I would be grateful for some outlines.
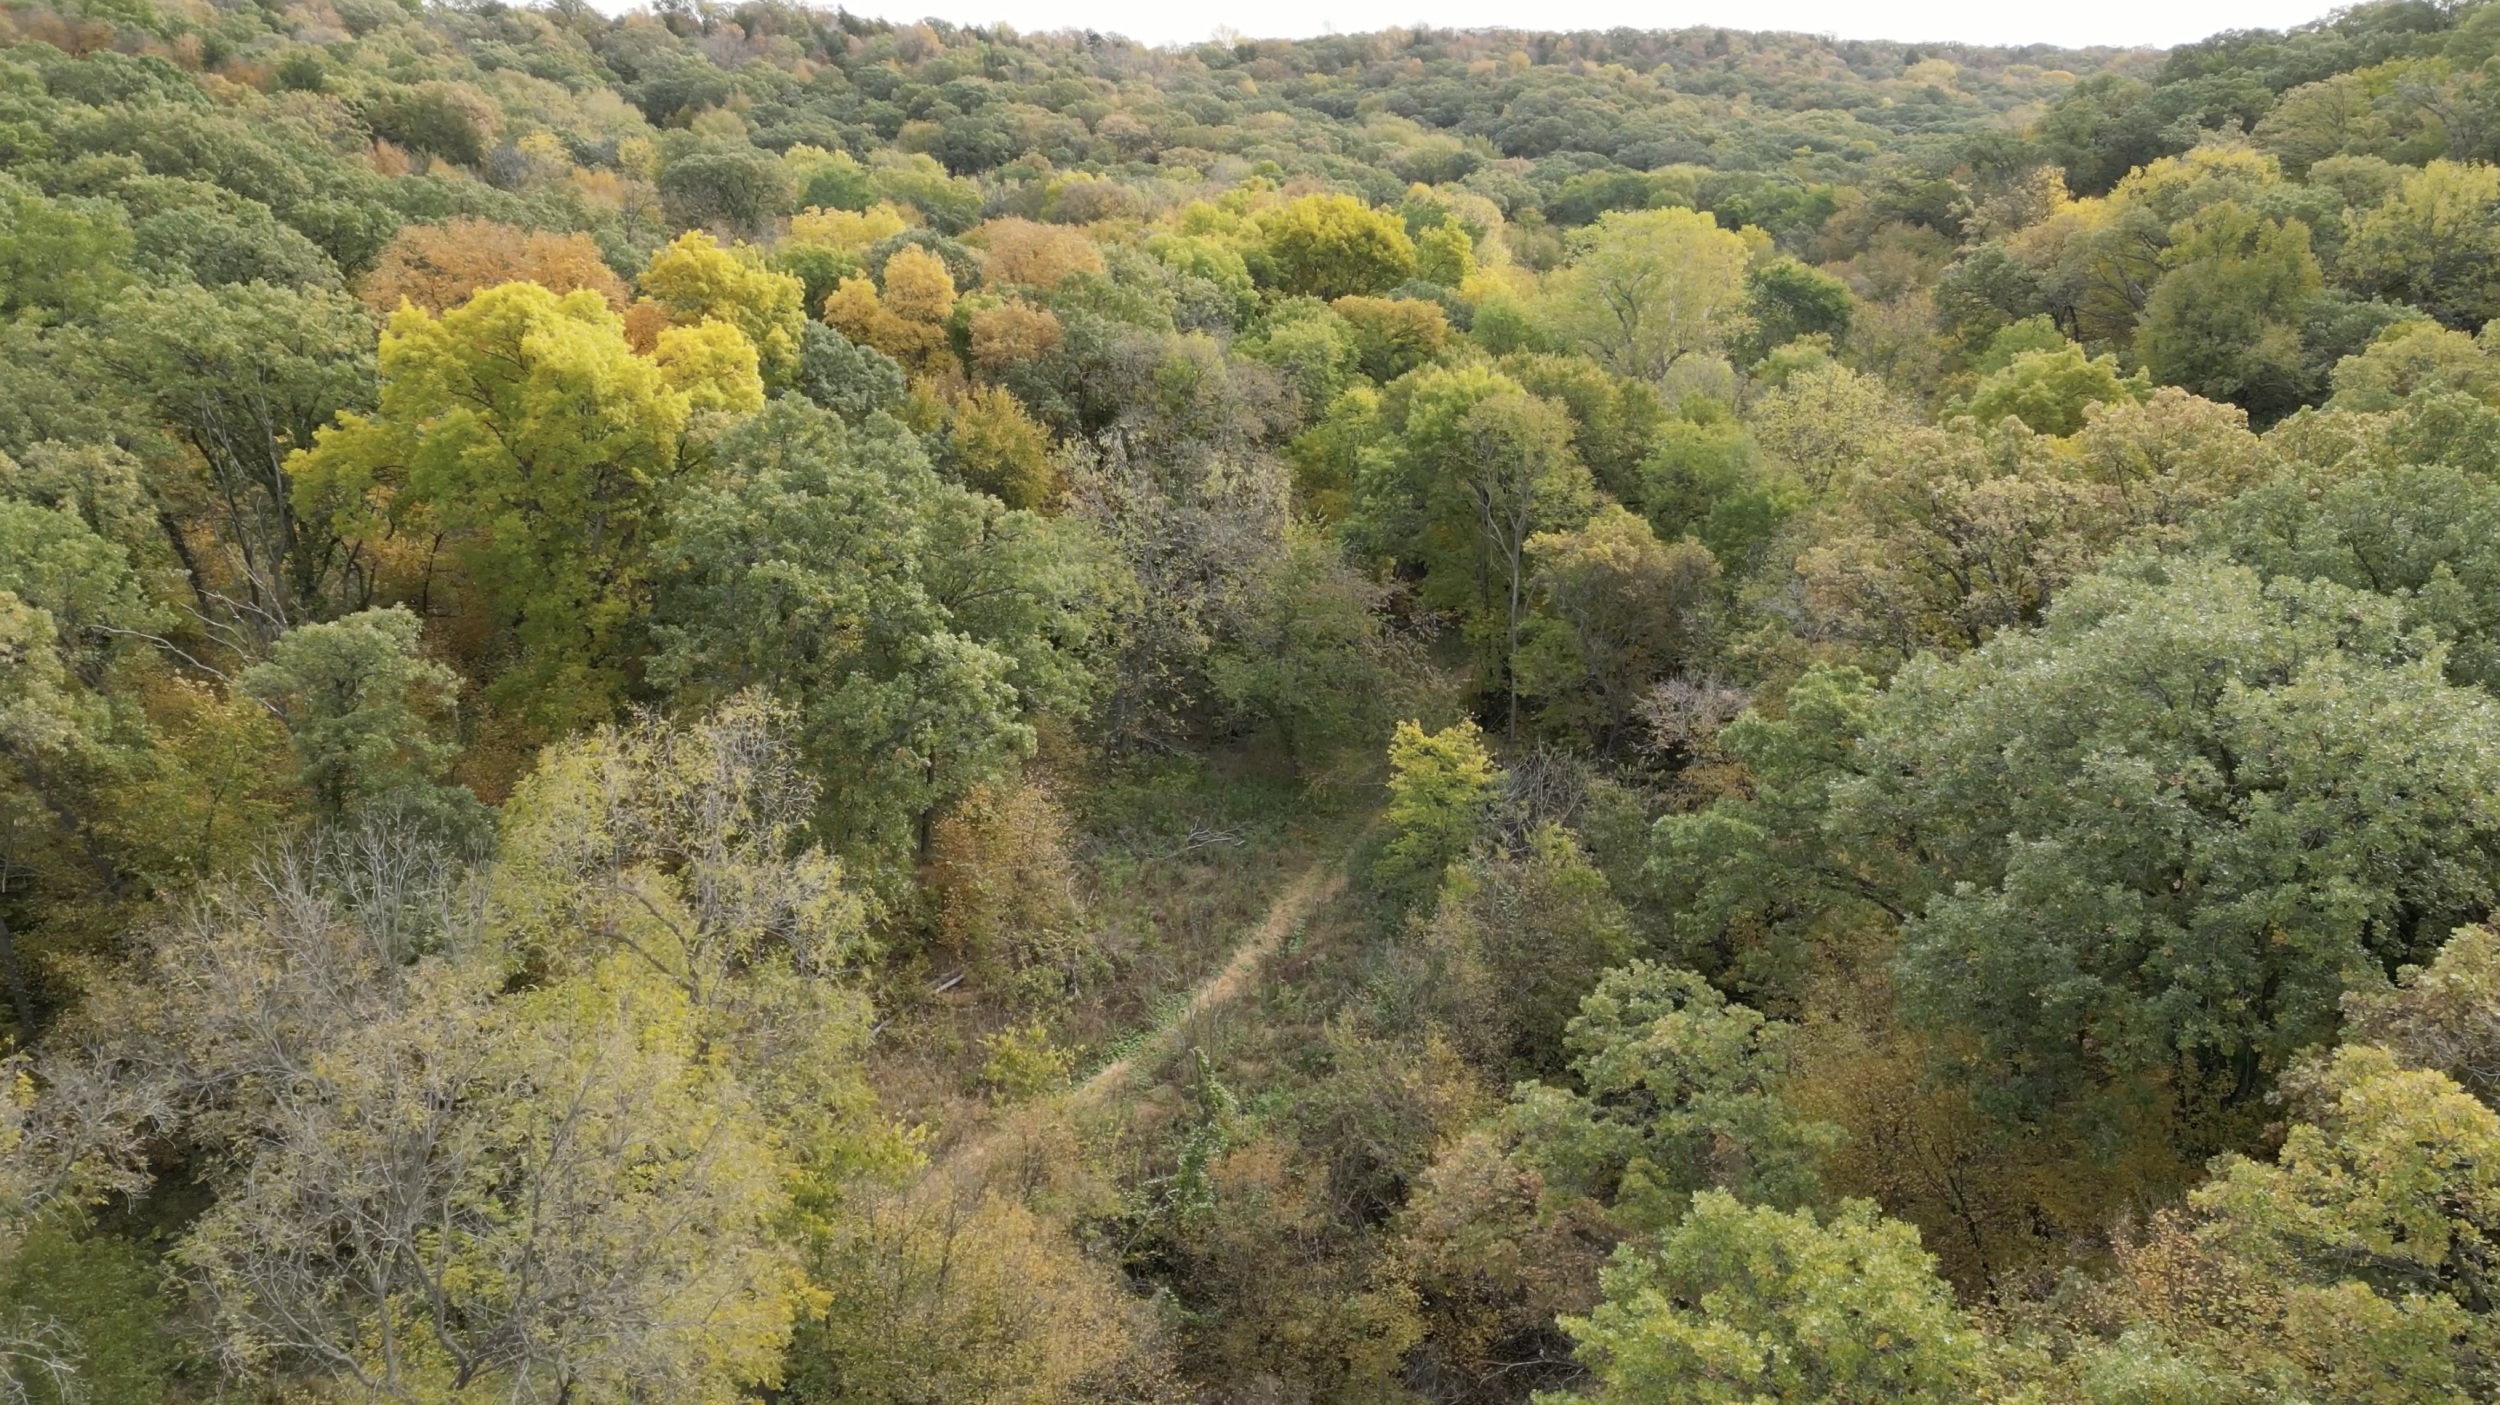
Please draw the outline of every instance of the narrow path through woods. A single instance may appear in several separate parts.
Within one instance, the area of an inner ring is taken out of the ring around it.
[[[1346,879],[1342,855],[1317,860],[1290,881],[1271,905],[1258,927],[1236,948],[1225,966],[1200,985],[1176,1015],[1148,1034],[1141,1046],[1103,1066],[1066,1096],[1071,1110],[1092,1107],[1125,1089],[1140,1060],[1150,1062],[1194,1017],[1237,998],[1255,977],[1259,964],[1278,947],[1297,925],[1343,890]]]
[[[1037,1116],[1053,1118],[1097,1109],[1128,1088],[1137,1068],[1150,1067],[1192,1020],[1235,999],[1251,985],[1259,966],[1309,916],[1342,891],[1346,883],[1346,851],[1316,860],[1287,883],[1259,922],[1236,948],[1224,966],[1199,985],[1178,1012],[1147,1033],[1137,1046],[1062,1095],[1016,1109],[976,1129],[932,1163],[922,1184],[978,1182],[989,1168],[994,1151],[1015,1140],[1011,1130]]]

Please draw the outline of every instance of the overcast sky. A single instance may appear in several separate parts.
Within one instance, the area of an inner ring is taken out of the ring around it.
[[[1542,29],[1716,25],[1748,29],[1786,29],[1856,38],[2008,44],[2042,42],[2069,45],[2170,45],[2229,28],[2289,26],[2323,15],[2331,0],[2064,0],[2049,4],[1975,0],[1623,0],[1431,0],[1013,0],[848,0],[853,12],[901,21],[933,16],[963,23],[1007,23],[1023,30],[1091,28],[1162,44],[1201,42],[1222,26],[1255,37],[1301,37],[1330,32],[1358,32],[1417,23],[1456,27],[1502,26]]]

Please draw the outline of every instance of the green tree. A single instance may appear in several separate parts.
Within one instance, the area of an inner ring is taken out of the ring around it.
[[[2237,403],[2263,422],[2290,412],[2314,392],[2299,330],[2305,307],[2322,285],[2322,276],[2309,247],[2309,229],[2298,221],[2271,221],[2226,200],[2205,208],[2173,231],[2163,261],[2167,271],[2154,289],[2136,333],[2136,350],[2151,377],[2209,398]]]
[[[1476,271],[1475,241],[1464,226],[1453,219],[1423,231],[1416,241],[1416,276],[1423,281],[1455,291]]]
[[[0,1308],[9,1324],[0,1348],[0,1383],[27,1405],[152,1405],[165,1399],[178,1357],[177,1339],[167,1326],[161,1267],[139,1246],[115,1234],[92,1232],[74,1212],[43,1215],[0,1255]]]
[[[1273,367],[1300,397],[1306,419],[1327,410],[1362,373],[1361,353],[1353,326],[1341,315],[1314,300],[1291,300],[1281,303],[1269,316],[1264,334],[1243,338],[1240,351]]]
[[[908,380],[901,366],[890,357],[870,347],[858,346],[825,324],[811,321],[802,329],[799,362],[792,389],[813,402],[840,415],[845,421],[856,425],[876,411],[894,412],[901,406]]]
[[[2335,364],[2331,374],[2334,395],[2325,408],[2363,413],[2394,411],[2413,397],[2455,393],[2490,402],[2500,402],[2500,357],[2492,350],[2499,337],[2489,342],[2424,321],[2409,321],[2384,329],[2369,346]]]
[[[784,153],[784,165],[790,167],[799,207],[865,212],[878,198],[877,188],[868,171],[850,152],[800,145]]]
[[[2071,436],[2083,427],[2087,406],[2145,399],[2152,389],[2145,376],[2121,377],[2114,356],[2087,357],[2081,347],[2070,344],[2058,350],[2023,352],[1981,382],[1969,403],[1969,412],[1984,425],[2009,417],[2020,419],[2037,434]]]
[[[128,548],[98,533],[74,501],[39,502],[12,495],[0,498],[0,569],[0,588],[12,592],[23,606],[45,613],[46,631],[56,638],[61,668],[88,688],[100,687],[123,638],[168,623],[165,607],[151,598]]]
[[[344,604],[361,604],[372,593],[371,563],[353,554],[319,517],[308,518],[297,505],[290,461],[340,414],[365,410],[372,402],[374,325],[361,306],[345,294],[250,284],[204,289],[194,286],[134,289],[106,308],[83,352],[88,372],[135,415],[154,421],[187,446],[207,472],[205,484],[157,487],[161,507],[198,501],[216,527],[213,554],[174,532],[198,596],[223,595],[236,603],[225,611],[264,646],[282,630]]]
[[[1586,471],[1570,452],[1567,420],[1552,403],[1513,390],[1488,397],[1469,409],[1460,427],[1461,441],[1451,469],[1455,488],[1473,512],[1481,617],[1484,634],[1498,628],[1499,670],[1507,695],[1506,731],[1516,735],[1522,686],[1518,666],[1521,634],[1528,610],[1529,542],[1543,527],[1568,519],[1587,504],[1591,494]]]
[[[872,157],[871,180],[878,195],[897,204],[917,210],[937,233],[947,235],[961,234],[979,220],[982,206],[982,192],[978,182],[950,177],[943,165],[926,153],[905,154],[883,150]]]
[[[2447,683],[2394,602],[2320,582],[2274,581],[2212,562],[2180,561],[2108,571],[2070,586],[2037,633],[2007,633],[1954,662],[1914,661],[1880,698],[1852,675],[1810,675],[1791,691],[1785,720],[1741,718],[1721,739],[1756,775],[1754,796],[1660,822],[1657,867],[1679,892],[1678,942],[1781,970],[1816,933],[1899,919],[1905,926],[1898,978],[1911,1017],[1969,1041],[1981,1101],[2005,1115],[2076,1111],[2158,1078],[2242,1104],[2262,1093],[2287,1055],[2330,1030],[2347,970],[2418,959],[2500,879],[2494,830],[2476,807],[2496,719],[2478,693]]]
[[[1207,672],[1217,697],[1236,712],[1273,732],[1296,773],[1345,749],[1376,747],[1421,667],[1410,646],[1389,633],[1380,615],[1385,593],[1345,563],[1340,546],[1326,534],[1297,529],[1258,583],[1259,594],[1233,633],[1213,646]]]
[[[1718,747],[1745,767],[1750,793],[1721,800],[1697,812],[1664,816],[1655,825],[1649,869],[1675,908],[1672,950],[1682,961],[1708,972],[1731,991],[1763,991],[1768,998],[1794,1000],[1809,953],[1829,940],[1902,911],[1895,893],[1915,880],[1900,857],[1882,846],[1843,847],[1825,839],[1831,790],[1857,763],[1860,736],[1879,697],[1873,678],[1853,667],[1811,669],[1790,686],[1776,717],[1749,708],[1720,729]],[[1817,892],[1816,901],[1799,902],[1800,890]]]
[[[89,317],[131,278],[128,268],[134,245],[126,211],[106,200],[75,198],[57,201],[5,174],[0,174],[0,317],[51,320]]]
[[[1749,363],[1800,337],[1822,336],[1837,344],[1847,336],[1856,302],[1845,282],[1792,258],[1780,257],[1754,264],[1745,274],[1744,312],[1749,321],[1741,351]]]
[[[297,758],[299,779],[324,815],[336,820],[358,803],[390,795],[451,805],[449,788],[436,785],[458,746],[439,735],[441,718],[456,700],[459,680],[450,669],[422,654],[420,620],[403,607],[392,607],[296,627],[276,641],[269,659],[242,673],[237,684],[284,720]]]
[[[1616,1405],[1747,1405],[1773,1401],[1804,1405],[1940,1405],[1968,1399],[1984,1377],[1983,1338],[1959,1310],[1912,1227],[1885,1218],[1872,1202],[1852,1201],[1824,1222],[1810,1212],[1747,1207],[1723,1191],[1696,1196],[1691,1216],[1652,1243],[1627,1244],[1604,1274],[1605,1301],[1586,1316],[1562,1320],[1597,1379],[1596,1389],[1576,1398]]]
[[[146,1184],[129,1119],[148,1102],[87,1080],[69,1059],[12,1056],[0,1089],[0,1312],[0,1389],[31,1405],[136,1405],[164,1398],[177,1344],[165,1328],[161,1270],[139,1246],[115,1235],[95,1233],[89,1209],[98,1199],[141,1192]],[[38,1066],[50,1086],[37,1084]]]
[[[59,958],[136,918],[119,909],[249,858],[285,811],[283,735],[257,704],[195,681],[173,666],[200,644],[168,600],[180,590],[135,458],[110,447],[49,444],[30,450],[23,464],[0,458],[0,593],[7,596],[8,667],[0,667],[0,892],[35,957],[20,964],[18,942],[0,932],[0,973],[24,1029],[35,992],[67,983]]]
[[[1539,533],[1527,543],[1535,567],[1531,585],[1535,614],[1515,665],[1523,692],[1539,700],[1542,716],[1611,748],[1625,741],[1639,699],[1656,680],[1699,663],[1710,646],[1719,566],[1707,548],[1687,538],[1671,546],[1659,542],[1646,520],[1610,503],[1576,531]]]
[[[1748,252],[1741,238],[1721,228],[1709,214],[1689,210],[1665,209],[1610,213],[1572,236],[1573,261],[1549,279],[1541,317],[1558,344],[1584,349],[1618,374],[1654,381],[1685,356],[1714,348],[1742,303]]]
[[[2297,464],[2294,471],[2218,505],[2197,523],[2197,540],[2255,569],[2267,578],[2328,579],[2352,588],[2387,593],[2406,602],[2413,627],[2431,630],[2446,643],[2445,672],[2455,681],[2488,687],[2500,681],[2500,552],[2489,545],[2500,532],[2500,490],[2486,474],[2442,462],[2422,463],[2375,435],[2361,443],[2356,461],[2327,465]]]
[[[765,262],[770,272],[797,279],[801,285],[801,307],[809,310],[821,308],[843,279],[860,276],[865,270],[861,261],[852,251],[825,244],[805,242],[793,236],[777,243]]]
[[[753,238],[768,232],[776,219],[789,213],[793,195],[791,179],[782,161],[768,152],[742,146],[693,151],[670,162],[660,173],[658,188],[671,218],[679,227],[719,228],[735,236]]]
[[[417,153],[437,157],[460,166],[475,166],[484,160],[500,125],[501,113],[494,101],[471,85],[454,81],[430,80],[410,85],[386,87],[361,113],[376,135]]]
[[[1153,235],[1147,245],[1156,258],[1184,277],[1202,280],[1216,291],[1218,304],[1228,313],[1232,326],[1246,326],[1259,309],[1259,293],[1242,253],[1230,245],[1209,237],[1167,234]]]
[[[2045,241],[2021,241],[2043,269],[2043,298],[2061,326],[2088,343],[2120,343],[2130,338],[2163,271],[2164,256],[2177,229],[2207,207],[2228,202],[2266,214],[2303,212],[2273,159],[2237,143],[2207,142],[2176,156],[2166,156],[2125,175],[2104,203],[2080,208]]]
[[[1676,418],[1662,425],[1638,467],[1638,492],[1633,495],[1660,541],[1700,540],[1731,575],[1749,571],[1781,523],[1804,503],[1804,486],[1762,464],[1746,426],[1718,402],[1695,396],[1687,401]]]
[[[1910,917],[1900,973],[1915,1015],[1975,1037],[1988,1072],[1987,1095],[2019,1107],[2165,1068],[2244,1098],[2264,1087],[2264,1071],[2331,1028],[2346,972],[2363,963],[2417,960],[2500,880],[2500,834],[2477,803],[2500,718],[2481,697],[2442,680],[2437,659],[2417,656],[2395,603],[2320,582],[2261,584],[2243,568],[2182,562],[2105,574],[2070,588],[2039,634],[2006,634],[1953,664],[1913,663],[1871,715],[1850,768],[1865,778],[1835,786],[1837,832],[1885,835],[1925,857],[1924,871],[1887,900]]]
[[[97,533],[73,504],[0,495],[0,630],[7,667],[0,670],[0,753],[15,812],[61,841],[70,873],[55,879],[65,896],[82,888],[121,896],[128,888],[131,831],[123,786],[144,772],[150,732],[143,714],[113,685],[146,655],[144,641],[171,625],[170,611],[149,595],[127,549]],[[28,978],[12,940],[0,949],[0,960],[21,1028],[33,1023]]]
[[[1398,383],[1384,405],[1382,440],[1360,454],[1348,534],[1359,550],[1424,567],[1424,596],[1432,605],[1464,612],[1480,661],[1481,687],[1511,697],[1507,730],[1516,730],[1516,684],[1510,673],[1528,603],[1528,537],[1585,520],[1593,501],[1590,477],[1571,449],[1571,424],[1559,407],[1522,391],[1515,381],[1479,366],[1427,370]]]
[[[197,182],[167,180],[125,189],[139,215],[133,224],[132,268],[148,282],[167,287],[193,283],[211,287],[264,283],[274,287],[336,292],[344,284],[335,261],[317,244],[260,204]]]
[[[1610,373],[1586,355],[1520,352],[1504,356],[1496,366],[1533,395],[1561,404],[1571,416],[1574,452],[1588,467],[1597,485],[1628,505],[1641,502],[1640,466],[1673,416],[1650,383]]]
[[[1425,932],[1426,950],[1439,962],[1447,1020],[1482,1065],[1523,1077],[1550,1076],[1564,1071],[1564,1028],[1603,974],[1633,954],[1634,936],[1629,916],[1568,830],[1548,823],[1528,836],[1522,852],[1490,854],[1449,867]]]
[[[1779,1095],[1789,1073],[1794,1027],[1727,999],[1696,973],[1649,961],[1634,961],[1602,976],[1563,1031],[1577,1090],[1522,1082],[1502,1120],[1522,1163],[1538,1168],[1557,1195],[1596,1201],[1619,1223],[1637,1230],[1660,1230],[1682,1218],[1702,1191],[1731,1192],[1747,1202],[1791,1206],[1809,1203],[1819,1195],[1818,1156],[1836,1142],[1838,1130],[1800,1117]]]
[[[822,831],[848,849],[883,852],[926,841],[937,807],[983,781],[1000,779],[1031,749],[1040,715],[1082,716],[1095,694],[1089,643],[1099,624],[1100,554],[1075,522],[1041,518],[940,478],[908,431],[883,418],[856,432],[806,402],[784,397],[719,441],[712,476],[675,510],[673,570],[662,596],[652,679],[690,702],[760,686],[795,709],[800,747],[830,786]]]

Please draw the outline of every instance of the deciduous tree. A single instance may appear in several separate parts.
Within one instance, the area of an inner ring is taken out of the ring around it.
[[[2071,436],[2083,427],[2087,407],[2146,397],[2152,388],[2144,376],[2122,377],[2114,356],[2087,357],[2080,346],[2069,345],[2056,350],[2023,352],[1981,382],[1969,403],[1969,413],[1984,425],[2009,417],[2019,419],[2037,434]]]
[[[1539,700],[1543,716],[1609,746],[1619,744],[1634,723],[1636,703],[1654,681],[1698,663],[1711,641],[1718,564],[1706,548],[1688,538],[1671,546],[1659,542],[1644,519],[1610,503],[1578,530],[1542,533],[1529,539],[1535,616],[1516,664],[1523,692]]]
[[[1697,1196],[1691,1216],[1655,1242],[1625,1245],[1605,1274],[1606,1300],[1585,1317],[1563,1321],[1598,1380],[1594,1390],[1578,1398],[1615,1405],[1748,1405],[1763,1400],[1815,1405],[1940,1405],[1969,1398],[1984,1376],[1983,1338],[1961,1313],[1911,1227],[1885,1218],[1871,1202],[1851,1201],[1829,1218],[1744,1205],[1723,1191]]]
[[[1262,249],[1274,269],[1275,284],[1287,293],[1325,299],[1382,293],[1404,281],[1414,271],[1415,249],[1401,220],[1389,212],[1374,210],[1348,195],[1307,195],[1262,214],[1256,223]]]
[[[1616,373],[1654,381],[1685,356],[1717,346],[1742,301],[1748,252],[1741,238],[1723,229],[1707,214],[1686,209],[1611,212],[1573,236],[1573,260],[1549,279],[1542,315],[1552,335],[1563,345],[1585,349]]]
[[[167,514],[197,493],[202,511],[215,523],[214,554],[199,550],[176,528],[168,532],[194,576],[193,591],[263,647],[286,628],[342,605],[362,605],[373,588],[372,569],[319,514],[307,515],[297,500],[292,456],[310,448],[335,416],[372,405],[373,323],[346,295],[254,284],[205,289],[194,286],[132,290],[106,310],[88,347],[91,366],[114,383],[117,398],[166,427],[196,455],[208,479],[197,491],[158,486],[159,510]]]
[[[441,540],[518,643],[522,660],[493,686],[491,695],[545,726],[558,727],[605,715],[623,682],[624,638],[647,608],[651,555],[687,473],[697,411],[753,409],[762,399],[753,347],[732,327],[714,323],[664,331],[653,357],[634,353],[616,314],[593,292],[558,295],[530,284],[506,284],[438,317],[408,308],[394,317],[380,351],[381,395],[372,415],[347,413],[293,461],[296,510],[369,549]]]
[[[1487,1069],[1517,1077],[1545,1077],[1564,1073],[1564,1029],[1603,974],[1630,956],[1636,944],[1630,917],[1569,831],[1548,823],[1527,836],[1523,853],[1498,852],[1449,867],[1425,930],[1426,949],[1437,964],[1441,1005],[1463,1049]]]
[[[298,763],[298,778],[327,818],[337,819],[358,803],[394,795],[421,805],[457,803],[435,784],[458,748],[439,734],[459,691],[457,674],[421,653],[421,622],[405,608],[393,607],[295,627],[275,642],[269,659],[242,673],[238,685],[279,716],[288,730]]]
[[[1207,668],[1216,696],[1250,722],[1271,730],[1297,774],[1347,748],[1377,746],[1422,667],[1411,645],[1393,635],[1380,615],[1384,592],[1346,563],[1337,542],[1317,532],[1299,529],[1256,584],[1259,594],[1234,630],[1215,644]]]
[[[820,818],[825,832],[856,851],[926,843],[938,806],[980,782],[1001,779],[1034,744],[1033,723],[1040,714],[1079,715],[1093,697],[1089,647],[1100,560],[1075,522],[1040,518],[939,478],[908,433],[890,422],[854,433],[825,411],[785,398],[723,438],[713,479],[690,495],[674,519],[678,543],[652,677],[688,700],[759,686],[793,706],[800,745],[838,799]]]
[[[2449,328],[2468,332],[2500,317],[2500,166],[2435,159],[2407,177],[2390,200],[2356,217],[2340,261],[2339,275],[2365,290],[2383,290],[2424,308]]]
[[[1380,867],[1392,879],[1436,885],[1443,870],[1475,841],[1497,792],[1499,772],[1473,720],[1465,720],[1429,734],[1413,721],[1398,723],[1389,746],[1389,803],[1383,815],[1395,833],[1382,852]]]
[[[945,325],[954,308],[956,287],[942,259],[915,244],[897,251],[885,264],[883,289],[863,278],[845,279],[825,303],[824,320],[851,341],[885,353],[917,375],[940,374],[956,366]]]
[[[408,224],[389,242],[361,286],[364,303],[377,318],[388,318],[404,300],[423,310],[439,314],[465,302],[478,291],[507,282],[530,281],[559,294],[583,288],[598,293],[621,313],[630,297],[624,281],[608,267],[595,241],[583,234],[562,235],[463,216],[440,224]]]
[[[655,252],[638,280],[642,291],[665,307],[676,326],[693,326],[709,320],[735,328],[754,346],[769,380],[780,384],[796,371],[806,316],[801,300],[804,288],[798,279],[766,267],[759,252],[741,243],[724,249],[707,234],[692,230]]]
[[[2152,293],[2136,335],[2136,349],[2151,377],[2206,397],[2238,404],[2265,423],[2298,407],[2315,389],[2301,342],[2300,323],[2309,302],[2322,286],[2322,276],[2309,247],[2309,230],[2301,221],[2270,221],[2227,200],[2207,207],[2174,229],[2163,259],[2167,271]]]
[[[2264,1086],[2264,1068],[2325,1031],[2352,963],[2418,959],[2500,879],[2500,831],[2476,797],[2499,717],[2406,646],[2394,604],[2320,582],[2264,585],[2236,567],[2145,566],[2073,586],[2039,635],[2007,634],[1957,663],[1913,665],[1874,714],[1860,747],[1865,782],[1835,789],[1844,823],[1916,845],[1929,866],[1920,888],[1889,897],[1911,919],[1902,969],[1909,1003],[1927,1019],[1974,1034],[2004,1100],[2028,1107],[2158,1068],[2215,1080],[2241,1098]]]

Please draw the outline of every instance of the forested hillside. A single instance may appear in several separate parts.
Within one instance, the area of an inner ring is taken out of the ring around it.
[[[636,11],[386,0],[4,0],[0,15],[0,1387],[10,1401],[648,1405],[1739,1405],[2401,1405],[2500,1399],[2500,649],[2500,4],[2392,0],[2161,53],[1858,43],[1733,31],[1391,33],[1152,50],[1106,35],[896,25],[770,3]]]

